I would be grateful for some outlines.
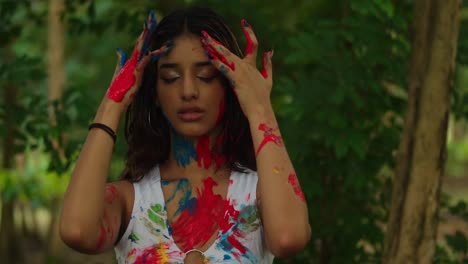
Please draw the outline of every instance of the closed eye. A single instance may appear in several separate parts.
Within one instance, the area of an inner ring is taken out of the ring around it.
[[[164,83],[169,84],[175,82],[179,77],[170,78],[166,78],[160,77],[160,78]]]
[[[209,83],[215,79],[219,76],[219,74],[215,74],[215,75],[208,77],[197,76],[197,78],[204,82]]]

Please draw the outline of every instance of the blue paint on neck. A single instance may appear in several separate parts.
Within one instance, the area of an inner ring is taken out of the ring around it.
[[[185,167],[189,165],[192,159],[196,161],[197,159],[197,154],[193,143],[187,139],[178,134],[173,131],[171,139],[172,141],[173,152],[174,158],[176,162],[179,166]]]

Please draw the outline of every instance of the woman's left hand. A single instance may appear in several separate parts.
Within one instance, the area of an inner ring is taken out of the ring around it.
[[[273,55],[272,51],[264,52],[262,59],[262,72],[257,69],[256,63],[258,43],[252,28],[244,19],[241,23],[247,41],[246,56],[242,59],[232,53],[220,43],[211,37],[207,32],[203,31],[201,39],[203,45],[213,65],[229,79],[243,111],[247,118],[257,113],[263,109],[267,109],[271,108],[270,96],[272,88],[272,64],[271,59]]]

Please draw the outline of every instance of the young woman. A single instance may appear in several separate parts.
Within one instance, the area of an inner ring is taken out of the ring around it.
[[[79,251],[92,254],[102,252],[114,247],[119,263],[272,263],[273,256],[284,257],[297,253],[304,248],[311,236],[306,203],[280,133],[270,100],[272,85],[272,52],[263,53],[261,72],[256,67],[257,41],[251,26],[244,19],[241,23],[248,43],[243,55],[232,32],[219,16],[208,9],[193,7],[171,13],[157,25],[152,12],[128,62],[122,55],[113,80],[98,110],[72,176],[64,201],[61,222],[61,235],[66,244]],[[121,181],[106,184],[118,122],[126,111],[125,134],[128,145],[125,170]]]

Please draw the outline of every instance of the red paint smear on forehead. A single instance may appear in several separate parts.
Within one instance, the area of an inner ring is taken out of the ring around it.
[[[305,198],[301,188],[298,180],[296,174],[292,173],[290,173],[288,177],[288,181],[291,185],[292,186],[294,191],[297,196],[301,198],[302,201],[305,201]]]
[[[124,66],[113,81],[107,91],[107,96],[111,99],[116,102],[121,102],[130,88],[135,84],[136,78],[134,73],[138,63],[139,51],[135,48],[132,55],[130,59]],[[138,46],[139,41],[137,41],[136,46]]]

